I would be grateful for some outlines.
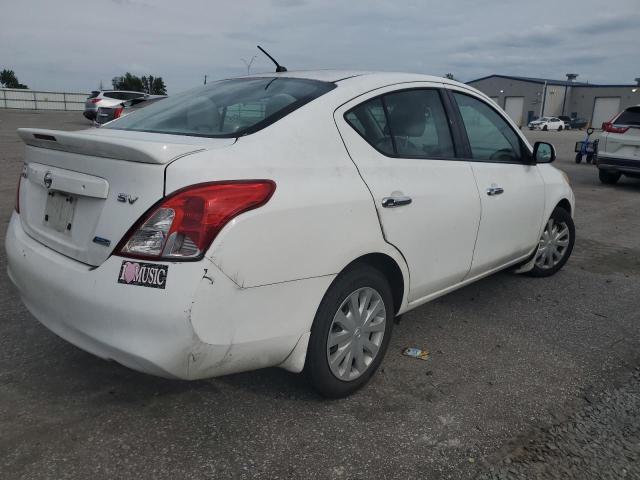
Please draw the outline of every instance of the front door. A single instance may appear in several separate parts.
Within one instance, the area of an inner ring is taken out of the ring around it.
[[[386,241],[398,248],[407,261],[410,274],[409,300],[414,301],[459,283],[467,274],[471,266],[473,250],[480,219],[480,200],[470,163],[457,157],[440,89],[421,83],[421,88],[399,90],[395,87],[387,87],[348,103],[336,111],[335,120],[350,155],[371,192]]]
[[[458,106],[473,161],[472,166],[481,199],[482,214],[470,277],[492,270],[531,253],[537,244],[543,220],[545,192],[544,181],[536,165],[531,164],[528,149],[517,133],[501,114],[482,99],[460,91],[453,93],[454,103]]]

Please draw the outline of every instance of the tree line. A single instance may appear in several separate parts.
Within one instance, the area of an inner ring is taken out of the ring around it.
[[[166,95],[167,93],[166,87],[162,77],[155,77],[151,75],[139,77],[128,72],[127,72],[122,76],[117,76],[112,79],[112,85],[115,90],[123,90],[141,92],[152,95]]]
[[[20,89],[28,89],[28,86],[21,83],[19,81],[13,70],[3,69],[0,73],[0,84],[3,88]]]

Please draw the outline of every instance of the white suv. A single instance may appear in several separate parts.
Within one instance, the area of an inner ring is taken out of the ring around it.
[[[596,163],[598,167],[600,180],[606,184],[615,184],[623,174],[632,177],[640,178],[640,105],[629,107],[608,122],[603,123],[598,150]]]

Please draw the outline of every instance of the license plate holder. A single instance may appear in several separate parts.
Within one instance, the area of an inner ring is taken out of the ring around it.
[[[61,192],[51,190],[48,194],[43,222],[45,226],[54,230],[60,233],[65,233],[70,235],[73,224],[73,218],[77,201],[77,197]]]

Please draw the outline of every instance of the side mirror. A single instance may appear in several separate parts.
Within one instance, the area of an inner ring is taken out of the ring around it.
[[[536,163],[549,163],[553,162],[556,158],[556,154],[555,149],[552,144],[545,142],[537,142],[534,144],[533,157]]]

